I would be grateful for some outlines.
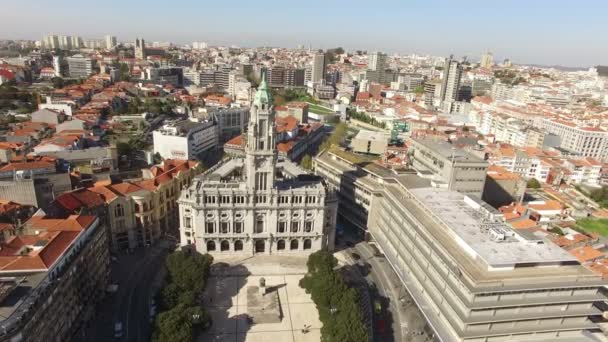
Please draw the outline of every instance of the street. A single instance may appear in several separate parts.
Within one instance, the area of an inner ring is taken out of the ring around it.
[[[370,294],[374,303],[378,303],[381,307],[380,312],[374,312],[374,341],[414,342],[433,341],[433,333],[422,314],[390,265],[376,247],[368,242],[362,241],[353,234],[353,230],[348,230],[339,238],[338,249],[342,249],[341,253],[347,254],[345,259],[365,270],[364,276],[370,288]]]
[[[138,249],[131,254],[120,254],[112,264],[110,279],[110,284],[118,284],[117,292],[109,293],[97,309],[97,316],[90,324],[83,339],[78,341],[96,342],[113,341],[150,341],[152,330],[149,311],[151,299],[161,287],[164,274],[164,261],[168,253],[168,249],[157,246]],[[114,324],[122,323],[122,338],[115,338]]]

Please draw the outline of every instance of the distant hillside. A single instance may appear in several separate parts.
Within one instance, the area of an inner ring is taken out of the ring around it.
[[[603,76],[608,77],[608,66],[596,66],[599,76]]]

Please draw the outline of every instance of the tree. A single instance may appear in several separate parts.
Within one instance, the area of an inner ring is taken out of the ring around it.
[[[527,188],[533,189],[537,189],[541,188],[541,184],[540,183],[537,179],[533,178],[532,178],[527,181]]]
[[[313,165],[312,163],[312,159],[310,155],[306,154],[302,159],[300,163],[300,166],[305,169],[308,170],[312,170]]]
[[[64,78],[58,77],[54,77],[50,79],[52,80],[51,81],[53,85],[53,86],[55,89],[59,89],[63,88],[65,83],[63,79]]]
[[[415,87],[413,91],[415,92],[413,93],[419,94],[423,94],[424,92],[424,87],[420,85],[416,87]]]
[[[310,255],[307,264],[308,272],[300,282],[300,286],[304,288],[311,296],[317,307],[323,326],[321,330],[322,341],[345,341],[362,342],[368,340],[368,334],[361,311],[358,294],[356,290],[348,287],[340,273],[335,270],[337,261],[332,254],[325,251],[319,251]]]

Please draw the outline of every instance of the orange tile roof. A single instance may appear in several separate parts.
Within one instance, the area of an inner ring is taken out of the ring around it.
[[[562,204],[555,200],[546,200],[545,203],[534,204],[530,203],[528,205],[529,208],[535,210],[559,210],[563,209],[563,208]]]
[[[582,263],[605,257],[605,254],[600,251],[593,248],[593,247],[588,246],[585,246],[577,248],[568,251],[574,256]]]
[[[532,228],[537,226],[537,222],[529,219],[525,219],[520,221],[510,222],[510,224],[513,228],[518,229],[525,229]]]

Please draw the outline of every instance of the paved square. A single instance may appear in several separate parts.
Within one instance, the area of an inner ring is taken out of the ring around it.
[[[290,260],[286,267],[280,264],[285,260],[273,260],[266,257],[258,259],[254,257],[238,265],[241,269],[245,266],[250,274],[246,275],[241,273],[220,272],[212,273],[205,291],[205,305],[213,320],[211,329],[198,337],[197,341],[202,342],[216,341],[221,342],[315,342],[320,341],[320,329],[322,325],[319,319],[316,307],[309,295],[299,287],[299,281],[304,276],[306,269],[306,257],[299,260]],[[247,310],[247,286],[257,286],[261,277],[265,277],[267,289],[278,292],[282,316],[281,323],[271,323],[251,324]],[[303,333],[301,329],[308,326],[308,332]]]

